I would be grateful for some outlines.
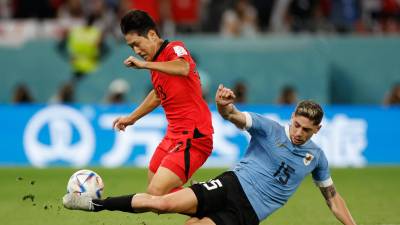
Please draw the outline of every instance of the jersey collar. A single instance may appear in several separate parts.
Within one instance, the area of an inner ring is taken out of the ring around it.
[[[152,61],[156,61],[157,58],[163,50],[169,43],[169,41],[167,40],[165,40],[157,51],[152,60]]]

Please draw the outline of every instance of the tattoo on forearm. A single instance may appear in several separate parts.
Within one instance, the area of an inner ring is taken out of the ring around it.
[[[335,189],[334,185],[330,185],[332,186],[325,187],[321,187],[320,189],[322,194],[326,200],[327,203],[329,207],[331,207],[330,200],[331,198],[335,197],[336,193],[336,189]]]
[[[327,200],[335,196],[336,194],[336,190],[334,186],[335,185],[332,185],[327,187],[323,187],[322,186],[321,191],[325,199]]]

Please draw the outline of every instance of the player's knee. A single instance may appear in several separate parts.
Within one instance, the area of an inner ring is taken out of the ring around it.
[[[151,195],[158,196],[162,196],[160,195],[166,194],[165,190],[163,190],[163,188],[158,187],[154,185],[152,185],[150,184],[147,189],[147,193]]]
[[[158,199],[157,204],[157,209],[161,212],[174,212],[175,204],[174,202],[169,199],[164,197],[165,196],[160,196]]]

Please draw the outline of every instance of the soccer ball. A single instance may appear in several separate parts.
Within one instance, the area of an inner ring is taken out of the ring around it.
[[[104,188],[104,184],[101,177],[96,173],[94,171],[83,169],[85,170],[80,170],[74,173],[70,178],[67,185],[67,193],[75,193],[84,196],[88,196],[92,198],[93,199],[100,199]]]

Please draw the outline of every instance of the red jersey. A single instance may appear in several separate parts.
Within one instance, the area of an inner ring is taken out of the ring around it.
[[[208,135],[213,133],[213,129],[211,119],[211,113],[206,102],[202,97],[201,85],[199,75],[196,69],[195,63],[182,42],[178,41],[169,42],[165,41],[156,54],[153,60],[155,62],[162,62],[175,60],[179,58],[182,58],[190,64],[190,70],[188,76],[170,75],[157,71],[151,70],[151,78],[154,89],[161,101],[161,104],[165,112],[168,123],[167,135],[172,136],[182,134],[183,131],[193,132],[196,128],[204,135]]]

